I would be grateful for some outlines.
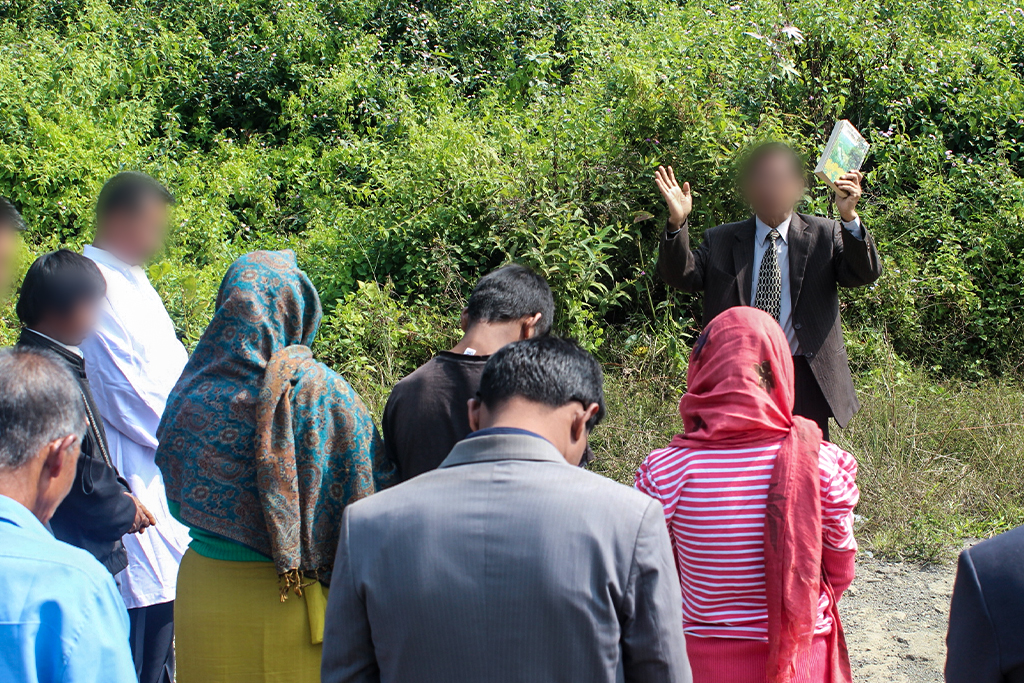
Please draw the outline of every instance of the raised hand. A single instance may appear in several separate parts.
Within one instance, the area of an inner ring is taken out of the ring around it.
[[[844,222],[852,222],[858,218],[856,207],[862,195],[861,182],[864,176],[860,171],[854,170],[843,175],[836,180],[837,191],[836,196],[836,205]]]
[[[676,180],[672,167],[659,166],[655,174],[655,182],[665,199],[669,212],[669,223],[673,229],[678,229],[683,225],[692,209],[692,196],[689,183],[685,181],[681,187]]]

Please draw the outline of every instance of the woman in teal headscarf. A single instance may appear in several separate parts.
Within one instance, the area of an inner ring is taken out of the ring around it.
[[[392,483],[393,467],[386,461],[380,439],[366,406],[343,378],[313,358],[310,349],[322,315],[318,294],[289,251],[252,253],[238,259],[228,270],[218,294],[216,312],[171,395],[159,429],[156,461],[163,473],[172,512],[191,529],[192,540],[179,570],[175,615],[178,683],[292,681],[319,681],[325,599],[337,546],[341,517],[345,506]]]

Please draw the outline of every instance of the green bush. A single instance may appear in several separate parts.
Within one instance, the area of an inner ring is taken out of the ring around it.
[[[91,204],[104,179],[120,169],[141,168],[164,180],[180,198],[171,244],[150,270],[185,338],[194,343],[209,315],[217,284],[230,259],[253,248],[294,248],[321,291],[329,317],[323,352],[343,367],[390,381],[399,366],[380,367],[380,339],[357,335],[355,321],[387,303],[390,349],[418,358],[450,339],[451,324],[478,275],[513,258],[536,266],[551,279],[559,298],[559,326],[611,361],[642,348],[679,370],[699,312],[699,298],[668,292],[650,276],[663,212],[650,176],[657,163],[672,163],[696,188],[693,233],[745,213],[732,181],[739,150],[762,138],[786,138],[813,159],[837,118],[850,118],[873,141],[863,216],[879,240],[887,271],[874,287],[844,294],[845,316],[858,364],[871,364],[870,339],[883,335],[899,357],[944,376],[977,377],[1013,370],[1021,354],[1024,209],[1024,11],[1019,0],[936,4],[922,0],[697,2],[641,0],[340,0],[224,0],[213,4],[154,0],[0,0],[0,192],[16,200],[31,226],[29,256],[60,245],[79,246],[92,234]],[[829,214],[829,195],[815,183],[802,209]],[[13,334],[8,309],[0,339]]]

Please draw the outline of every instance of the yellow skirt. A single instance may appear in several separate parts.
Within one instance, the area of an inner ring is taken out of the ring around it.
[[[280,602],[277,574],[273,563],[220,561],[203,557],[190,549],[185,553],[179,569],[174,614],[177,683],[319,683],[324,619],[327,591],[318,583],[306,588],[302,597],[291,594],[286,602]]]

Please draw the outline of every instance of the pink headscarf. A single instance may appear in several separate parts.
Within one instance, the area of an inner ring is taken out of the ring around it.
[[[692,352],[688,372],[688,390],[679,403],[686,434],[676,436],[670,445],[680,448],[738,448],[762,446],[782,442],[769,485],[765,529],[765,563],[768,615],[769,658],[767,671],[769,683],[789,683],[794,680],[797,656],[808,649],[814,636],[819,596],[823,590],[832,595],[822,564],[822,527],[818,456],[822,434],[820,428],[810,420],[794,415],[794,370],[789,344],[777,322],[765,312],[747,306],[728,309],[711,321],[698,340]],[[835,598],[831,599],[831,614],[834,626],[829,642],[831,683],[851,683],[852,674]]]

